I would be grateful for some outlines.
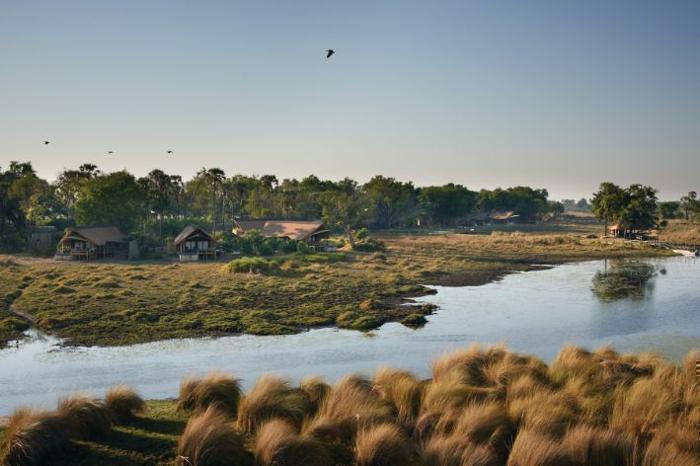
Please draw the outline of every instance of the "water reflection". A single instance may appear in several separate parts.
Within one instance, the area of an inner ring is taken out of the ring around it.
[[[605,260],[604,270],[596,272],[592,280],[591,291],[601,302],[611,302],[626,299],[638,301],[652,293],[654,288],[654,279],[658,273],[666,274],[666,268],[659,268],[645,261],[631,260]]]

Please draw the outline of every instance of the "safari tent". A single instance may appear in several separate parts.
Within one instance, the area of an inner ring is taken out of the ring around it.
[[[175,239],[174,242],[180,261],[193,261],[204,260],[216,257],[216,249],[217,241],[207,232],[203,229],[192,225],[187,225]]]
[[[88,260],[112,257],[126,257],[128,253],[128,242],[120,230],[114,226],[92,226],[90,227],[76,227],[67,229],[58,244],[56,259],[63,260]]]

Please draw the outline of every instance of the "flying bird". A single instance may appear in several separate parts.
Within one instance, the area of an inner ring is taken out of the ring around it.
[[[108,151],[107,154],[112,155],[110,154],[114,154],[114,151]]]
[[[331,57],[336,52],[332,49],[327,49],[326,52],[327,53],[326,57],[327,59]]]
[[[168,150],[167,153],[169,154],[173,154],[173,151],[172,150]]]
[[[50,144],[50,141],[43,141],[43,144],[46,145]]]

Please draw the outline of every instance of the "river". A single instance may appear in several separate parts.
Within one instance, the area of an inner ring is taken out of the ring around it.
[[[437,287],[437,294],[417,299],[440,306],[424,327],[414,330],[392,322],[369,334],[332,328],[323,328],[288,336],[256,336],[248,335],[214,338],[170,340],[122,347],[63,347],[58,339],[32,331],[15,347],[0,350],[0,415],[7,415],[17,406],[24,405],[51,408],[58,397],[78,391],[101,395],[110,386],[125,382],[150,399],[175,397],[182,377],[215,369],[235,373],[247,388],[263,373],[272,372],[297,380],[304,376],[319,375],[332,381],[349,372],[372,373],[378,366],[387,365],[408,369],[423,377],[429,376],[431,359],[445,352],[477,342],[484,344],[505,343],[511,350],[537,355],[549,362],[564,344],[571,343],[590,348],[611,344],[620,351],[654,351],[679,361],[690,348],[700,348],[700,260],[688,256],[640,261],[593,261],[561,265],[552,268],[508,275],[501,280],[477,287]]]

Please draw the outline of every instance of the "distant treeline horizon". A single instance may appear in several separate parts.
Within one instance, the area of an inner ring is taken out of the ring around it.
[[[0,169],[0,250],[6,251],[21,248],[28,231],[36,226],[51,225],[61,228],[74,225],[105,224],[114,225],[126,232],[137,231],[162,235],[164,224],[194,221],[216,230],[218,225],[229,225],[239,218],[322,219],[330,228],[343,231],[365,226],[378,229],[409,227],[456,226],[461,220],[476,214],[497,211],[513,212],[519,222],[538,222],[561,214],[566,210],[591,210],[587,199],[551,201],[547,189],[526,186],[473,190],[460,184],[449,183],[438,186],[416,187],[413,183],[378,175],[362,185],[348,177],[338,181],[324,180],[312,175],[299,179],[279,179],[274,175],[249,176],[237,174],[229,176],[220,168],[203,168],[189,179],[157,169],[142,177],[136,177],[127,171],[103,172],[95,164],[84,164],[75,169],[64,169],[53,183],[39,177],[30,162],[11,162],[7,169]],[[657,208],[656,189],[643,187],[653,209]]]

